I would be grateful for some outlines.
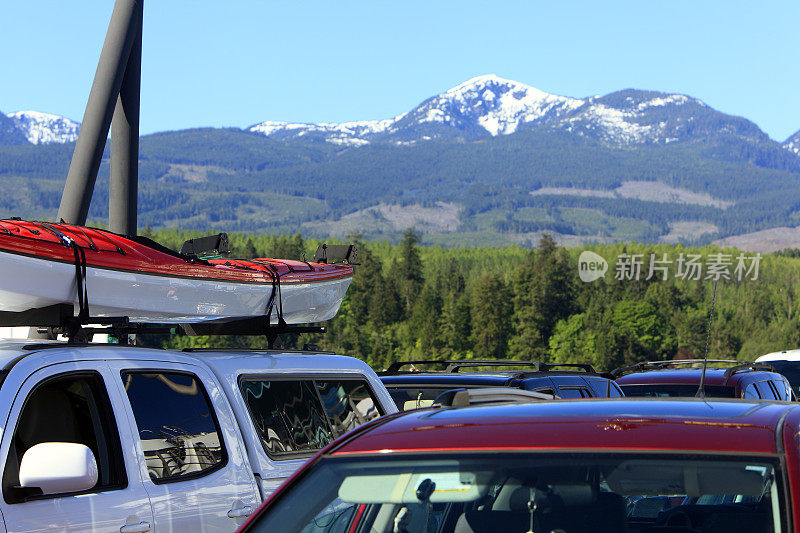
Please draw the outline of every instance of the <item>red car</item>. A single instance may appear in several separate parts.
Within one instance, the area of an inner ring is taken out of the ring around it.
[[[604,533],[617,532],[647,533],[800,532],[800,405],[776,402],[729,400],[666,399],[608,399],[553,401],[528,404],[418,410],[377,419],[346,435],[321,452],[281,487],[243,528],[243,532],[431,533],[524,532]]]
[[[795,397],[789,380],[767,363],[743,363],[735,361],[711,360],[706,370],[704,390],[706,397],[725,398],[737,398],[793,401]],[[667,361],[645,362],[617,369],[610,372],[627,397],[696,397],[702,374],[702,360],[675,360]]]

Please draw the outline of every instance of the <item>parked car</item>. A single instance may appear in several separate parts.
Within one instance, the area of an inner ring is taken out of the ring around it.
[[[770,400],[793,401],[795,397],[789,381],[772,366],[765,363],[742,363],[738,361],[718,360],[709,360],[705,372],[704,395],[708,397],[761,399]],[[675,360],[669,361],[644,362],[616,369],[610,372],[627,397],[693,397],[697,395],[703,374],[703,360]]]
[[[0,418],[5,422],[0,445],[0,459],[3,465],[1,513],[6,531],[42,531],[46,530],[143,532],[148,531],[233,531],[268,495],[307,459],[338,436],[379,415],[397,410],[371,368],[354,358],[305,352],[260,351],[256,352],[217,351],[185,353],[134,347],[101,345],[31,344],[8,342],[0,343]]]
[[[787,350],[763,355],[756,359],[756,363],[766,363],[773,367],[788,379],[796,397],[800,397],[800,350]]]
[[[497,387],[511,387],[566,398],[619,397],[624,395],[614,381],[596,372],[589,364],[552,364],[539,362],[508,360],[423,360],[397,362],[378,374],[400,410],[430,406],[436,398],[447,390],[458,388]],[[418,367],[445,367],[441,371],[418,370]],[[480,368],[493,368],[497,370],[475,371]]]
[[[360,427],[326,448],[274,493],[241,532],[265,532],[476,533],[480,532],[661,533],[783,532],[800,530],[800,404],[726,399],[616,399],[548,401],[527,404],[415,410],[385,417]]]

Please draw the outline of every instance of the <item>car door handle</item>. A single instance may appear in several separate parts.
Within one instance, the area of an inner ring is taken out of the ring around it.
[[[141,522],[137,524],[131,524],[125,525],[120,528],[120,533],[148,533],[151,529],[151,524],[147,522]]]
[[[229,510],[227,514],[228,518],[238,518],[247,517],[251,515],[253,511],[253,509],[250,505],[245,506]]]

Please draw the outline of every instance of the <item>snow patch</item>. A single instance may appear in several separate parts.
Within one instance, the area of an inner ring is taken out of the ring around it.
[[[64,143],[73,142],[78,138],[80,124],[64,117],[52,114],[35,111],[18,111],[8,115],[31,143],[36,144]]]
[[[338,137],[330,137],[326,139],[326,142],[333,144],[358,147],[370,144],[369,141],[361,139],[356,138]]]
[[[651,107],[657,107],[669,105],[682,105],[689,102],[690,98],[684,95],[676,94],[672,94],[661,97],[657,97],[639,104],[637,109],[642,110]]]

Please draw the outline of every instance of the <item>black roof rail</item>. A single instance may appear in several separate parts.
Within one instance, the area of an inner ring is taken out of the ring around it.
[[[182,352],[193,353],[213,353],[217,352],[230,353],[263,353],[286,354],[311,355],[338,355],[334,352],[325,350],[298,349],[264,348],[227,348],[221,347],[219,348],[185,348],[181,349]]]
[[[626,366],[616,368],[608,374],[615,378],[627,373],[631,373],[649,370],[656,370],[676,366],[697,364],[702,366],[704,359],[684,359],[682,360],[648,361],[641,362]],[[735,360],[723,360],[707,360],[708,363],[739,364],[742,362]]]
[[[570,363],[548,363],[537,361],[511,360],[503,360],[494,359],[490,360],[424,360],[398,361],[390,364],[387,370],[379,373],[379,375],[392,375],[399,374],[404,366],[415,365],[433,365],[446,366],[443,372],[448,373],[457,373],[461,368],[470,367],[493,367],[516,366],[532,367],[532,372],[540,372],[549,371],[554,368],[561,367],[568,367],[577,368],[589,373],[596,373],[594,368],[590,365],[586,364]]]
[[[736,373],[748,371],[763,371],[778,372],[771,364],[760,362],[748,362],[726,369],[723,375],[723,383],[727,384],[728,380]]]
[[[535,403],[549,400],[558,399],[558,396],[519,389],[506,387],[490,387],[492,388],[455,389],[444,392],[434,400],[433,406],[450,407],[460,407],[494,403]]]

